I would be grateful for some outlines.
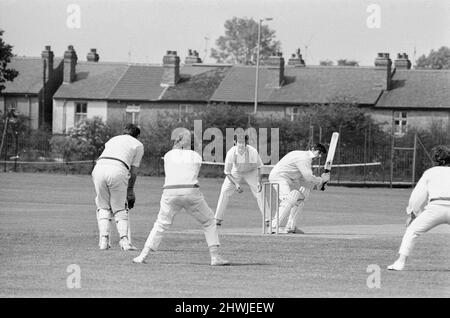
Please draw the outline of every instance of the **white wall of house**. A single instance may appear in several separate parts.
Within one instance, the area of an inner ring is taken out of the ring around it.
[[[75,106],[77,102],[87,102],[87,119],[91,119],[97,116],[101,118],[105,121],[107,120],[107,101],[79,100],[73,100],[53,99],[53,117],[52,132],[55,134],[67,133],[68,130],[74,127],[75,117]]]

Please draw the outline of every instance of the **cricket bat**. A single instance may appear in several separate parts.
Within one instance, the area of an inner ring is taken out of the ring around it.
[[[330,172],[332,165],[336,149],[339,136],[339,134],[338,132],[334,132],[332,135],[331,142],[330,140],[330,145],[327,156],[326,161],[324,167],[324,171],[325,173]],[[323,191],[325,190],[325,186],[327,182],[326,182],[322,185],[321,190]]]

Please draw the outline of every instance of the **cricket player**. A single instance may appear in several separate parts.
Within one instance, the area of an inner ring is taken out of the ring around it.
[[[147,256],[151,251],[157,251],[163,237],[164,232],[168,230],[172,224],[175,216],[179,211],[184,210],[191,215],[202,225],[207,244],[209,248],[212,266],[216,266],[229,265],[228,261],[222,258],[219,254],[219,242],[218,233],[213,213],[207,204],[199,188],[198,181],[198,174],[202,163],[202,159],[200,155],[191,149],[191,133],[186,129],[177,136],[172,150],[166,153],[164,157],[165,182],[163,188],[163,192],[160,203],[160,209],[157,218],[151,231],[139,256],[133,259],[133,263],[144,263]]]
[[[112,138],[105,144],[105,148],[99,158],[92,172],[92,176],[96,194],[97,218],[100,238],[99,243],[100,249],[103,250],[110,248],[110,241],[109,237],[112,217],[114,217],[117,229],[120,239],[120,247],[124,250],[135,250],[136,248],[129,242],[128,235],[128,210],[134,207],[135,200],[134,187],[137,175],[136,174],[144,152],[144,145],[137,139],[140,134],[140,129],[136,126],[132,124],[127,124],[123,131],[123,134]]]
[[[409,201],[406,211],[408,215],[407,226],[399,251],[399,257],[392,265],[388,266],[388,270],[402,271],[405,267],[406,261],[412,250],[418,237],[422,234],[441,224],[450,224],[450,148],[441,145],[433,148],[432,153],[436,166],[425,171],[412,192]]]
[[[216,223],[219,227],[222,223],[226,208],[230,198],[235,192],[240,193],[244,192],[241,186],[243,181],[245,181],[256,199],[259,209],[262,214],[261,197],[261,176],[258,168],[263,165],[261,158],[256,149],[248,144],[248,135],[240,135],[235,137],[235,145],[227,152],[224,169],[225,179],[222,185],[218,201],[215,215]]]
[[[297,233],[304,234],[296,225],[298,218],[303,209],[305,201],[309,196],[310,190],[316,186],[319,187],[324,183],[329,181],[330,177],[330,173],[324,173],[319,177],[313,175],[312,168],[312,160],[318,158],[326,154],[326,148],[321,144],[317,144],[307,151],[292,151],[287,154],[274,166],[269,175],[269,182],[279,184],[279,192],[280,203],[279,212],[280,225],[284,223],[289,216],[285,229],[285,233]],[[277,221],[275,217],[272,221],[272,228],[277,227]]]

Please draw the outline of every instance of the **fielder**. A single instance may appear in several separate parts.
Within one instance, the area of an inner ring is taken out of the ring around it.
[[[120,247],[124,250],[136,250],[129,240],[128,235],[129,226],[128,219],[128,215],[129,209],[133,208],[135,202],[134,185],[137,177],[136,173],[141,161],[144,151],[143,144],[137,139],[140,134],[140,129],[136,126],[132,124],[128,124],[124,129],[123,134],[112,138],[105,144],[105,148],[98,160],[92,172],[92,176],[96,194],[97,218],[100,238],[99,243],[100,249],[103,250],[110,248],[110,230],[112,217],[114,217],[119,235],[120,239]]]
[[[187,130],[178,135],[172,150],[165,154],[164,159],[165,181],[163,188],[163,192],[160,203],[160,209],[155,223],[145,243],[145,245],[139,256],[133,259],[133,263],[144,263],[147,256],[151,251],[157,251],[163,237],[164,232],[170,228],[177,213],[183,209],[194,217],[202,226],[209,250],[211,259],[211,266],[218,266],[227,265],[230,263],[221,257],[218,250],[219,246],[219,241],[217,228],[215,222],[213,213],[207,204],[199,188],[198,181],[198,174],[202,163],[202,159],[200,155],[191,149],[191,133]]]
[[[433,148],[433,156],[436,166],[426,170],[412,192],[406,211],[408,215],[407,228],[402,240],[399,252],[399,258],[391,265],[387,267],[390,270],[402,271],[405,267],[406,261],[412,250],[418,237],[422,234],[441,224],[450,224],[450,148],[441,145]]]
[[[319,187],[324,183],[329,181],[330,177],[330,173],[324,173],[319,177],[313,175],[312,168],[312,160],[318,158],[326,154],[326,148],[321,144],[317,144],[308,151],[292,151],[285,155],[274,167],[269,175],[269,182],[279,184],[279,195],[280,201],[279,212],[279,223],[283,224],[289,216],[285,229],[286,233],[304,233],[296,225],[299,216],[303,210],[305,202],[309,196],[311,189],[316,186]],[[277,227],[277,219],[273,217],[272,224],[272,228]]]
[[[263,165],[262,161],[256,149],[248,144],[248,135],[235,136],[235,145],[227,152],[224,169],[225,179],[222,185],[218,201],[215,215],[216,223],[219,227],[222,223],[226,208],[230,198],[235,192],[242,193],[243,191],[241,187],[242,182],[245,181],[256,199],[259,209],[262,214],[261,197],[261,176],[258,168]]]

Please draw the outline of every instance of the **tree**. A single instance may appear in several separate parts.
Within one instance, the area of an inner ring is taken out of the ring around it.
[[[443,46],[436,51],[432,50],[431,51],[428,56],[423,55],[418,58],[416,62],[416,68],[425,69],[450,69],[450,47]]]
[[[359,66],[359,63],[358,62],[354,60],[340,59],[338,60],[337,61],[337,65],[340,66]]]
[[[13,81],[13,80],[18,74],[17,70],[7,68],[7,64],[10,63],[12,57],[14,56],[12,52],[12,46],[8,44],[5,43],[2,38],[3,36],[4,31],[0,29],[0,93],[5,87],[6,80],[7,81]]]
[[[217,49],[211,49],[211,57],[216,59],[218,63],[225,63],[243,64],[247,65],[251,64],[255,64],[256,60],[258,36],[258,21],[253,20],[253,19],[233,17],[231,20],[227,20],[224,25],[225,29],[225,35],[219,37],[216,41]],[[280,42],[275,40],[275,31],[270,29],[267,25],[261,25],[260,59],[265,59],[277,51],[279,51],[281,46]]]
[[[102,121],[101,117],[95,117],[92,119],[87,119],[86,122],[78,127],[71,129],[68,136],[54,136],[50,141],[51,146],[53,151],[56,153],[62,154],[66,161],[77,160],[92,160],[97,158],[104,149],[104,145],[112,136],[112,131],[110,127]]]

